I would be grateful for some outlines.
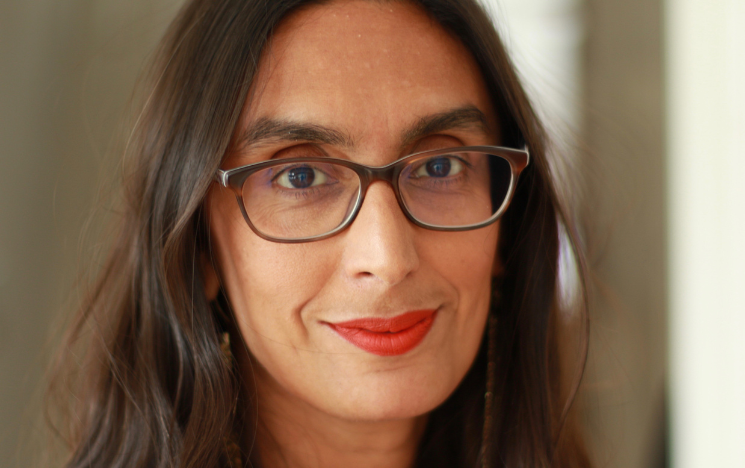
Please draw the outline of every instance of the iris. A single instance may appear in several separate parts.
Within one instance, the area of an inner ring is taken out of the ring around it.
[[[315,177],[315,173],[313,169],[309,167],[305,166],[306,167],[300,167],[294,168],[288,171],[288,180],[294,188],[307,188],[313,185]]]
[[[449,158],[437,158],[430,161],[426,164],[426,170],[428,174],[433,177],[445,177],[449,175],[451,168],[451,164]]]

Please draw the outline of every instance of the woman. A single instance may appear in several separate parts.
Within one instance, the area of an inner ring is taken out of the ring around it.
[[[556,198],[545,155],[545,137],[488,18],[472,0],[409,2],[196,0],[188,2],[172,25],[155,60],[152,86],[130,142],[122,227],[95,289],[83,307],[71,340],[93,325],[69,440],[73,453],[68,466],[207,466],[320,467],[588,466],[582,444],[568,412],[576,367],[561,369],[556,283],[560,224],[569,227]]]

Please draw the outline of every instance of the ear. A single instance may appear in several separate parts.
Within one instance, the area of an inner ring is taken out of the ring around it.
[[[212,301],[216,299],[219,291],[220,285],[218,276],[213,264],[211,256],[207,253],[203,252],[200,259],[204,289],[205,295],[208,301]]]

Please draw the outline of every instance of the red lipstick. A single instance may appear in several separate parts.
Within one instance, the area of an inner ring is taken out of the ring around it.
[[[409,312],[392,318],[366,318],[337,323],[327,324],[342,337],[352,344],[368,352],[381,356],[394,356],[404,354],[417,346],[424,338],[430,329],[435,317],[436,310],[421,310]]]

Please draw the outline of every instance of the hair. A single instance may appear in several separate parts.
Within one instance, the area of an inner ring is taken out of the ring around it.
[[[229,147],[261,55],[274,30],[287,14],[312,2],[305,0],[191,0],[184,6],[168,30],[154,59],[147,98],[127,145],[122,214],[115,239],[95,282],[82,302],[61,355],[61,369],[76,368],[75,388],[62,396],[62,425],[56,427],[71,451],[66,467],[229,467],[231,454],[226,440],[238,431],[244,441],[257,414],[236,414],[236,406],[251,408],[248,385],[226,360],[220,346],[222,333],[233,330],[234,320],[206,297],[200,264],[210,254],[208,232],[202,206],[216,170]],[[468,374],[447,401],[431,412],[417,457],[417,467],[481,466],[487,371],[494,386],[494,400],[486,415],[492,428],[484,440],[493,467],[582,467],[590,465],[571,408],[586,354],[586,326],[580,334],[580,356],[568,370],[561,365],[562,340],[557,284],[561,229],[574,241],[575,229],[558,196],[547,155],[548,139],[520,84],[514,68],[488,16],[475,0],[421,0],[413,1],[466,46],[478,64],[498,115],[504,146],[530,147],[532,161],[522,174],[510,209],[501,218],[498,254],[505,270],[493,292],[492,313],[498,318],[493,342],[496,361],[488,363],[486,338]],[[576,305],[578,316],[587,317],[583,255],[573,241],[583,298]],[[244,460],[259,460],[249,447],[242,447]],[[70,350],[83,341],[83,357]]]

